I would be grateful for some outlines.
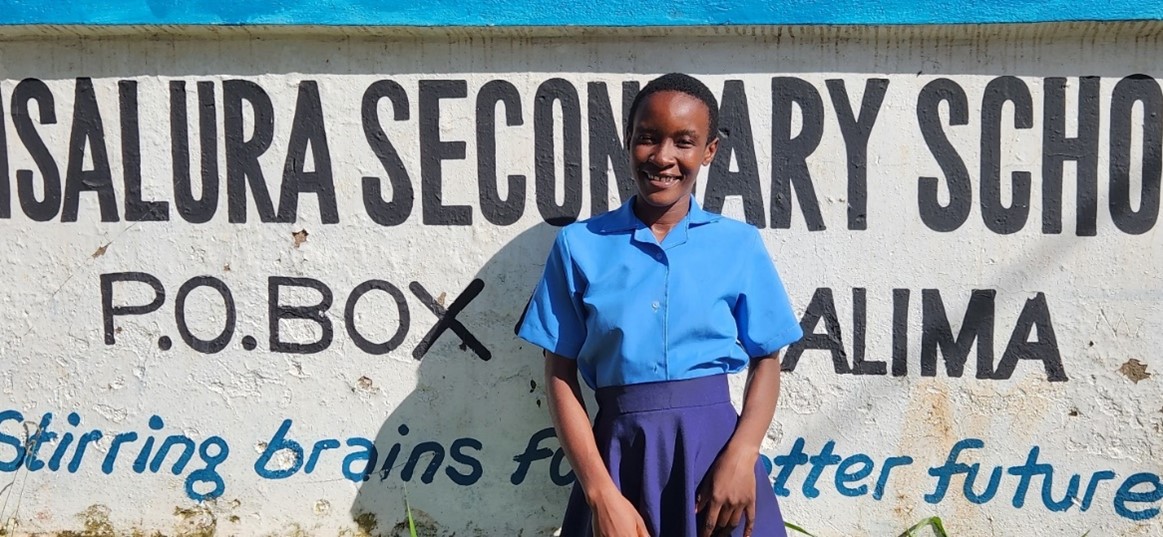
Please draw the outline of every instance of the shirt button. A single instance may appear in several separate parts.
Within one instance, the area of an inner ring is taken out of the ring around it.
[[[651,305],[652,309],[656,311],[660,308],[660,304],[658,301],[654,301]]]
[[[659,252],[655,254],[655,258],[660,261],[662,261],[664,258],[664,254],[660,252]]]

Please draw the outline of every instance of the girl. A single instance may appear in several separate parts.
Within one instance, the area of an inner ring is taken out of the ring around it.
[[[626,140],[638,194],[614,211],[564,227],[559,233],[517,333],[544,350],[548,406],[557,434],[577,479],[565,512],[561,537],[635,537],[786,536],[776,497],[758,458],[760,445],[772,420],[780,387],[779,349],[803,337],[782,283],[755,227],[700,209],[692,194],[699,170],[712,162],[718,146],[717,101],[707,87],[692,77],[671,73],[647,83],[631,105]],[[730,400],[727,374],[749,368],[742,413],[738,415]],[[592,430],[578,382],[578,373],[594,391],[599,408]]]

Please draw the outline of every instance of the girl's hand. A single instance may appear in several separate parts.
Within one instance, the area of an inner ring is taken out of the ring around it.
[[[592,524],[594,537],[650,537],[643,520],[635,507],[615,488],[599,495],[591,504],[591,509],[593,513]]]
[[[699,531],[700,537],[708,537],[729,532],[739,525],[742,520],[746,518],[744,537],[751,537],[755,517],[756,489],[755,466],[759,454],[729,447],[719,456],[700,485],[696,501],[696,511],[705,514],[703,527]]]

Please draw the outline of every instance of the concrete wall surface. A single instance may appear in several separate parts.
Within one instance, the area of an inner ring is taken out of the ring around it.
[[[678,70],[698,75],[720,97],[724,142],[696,193],[705,207],[756,224],[781,271],[808,335],[784,355],[784,392],[762,453],[787,518],[821,536],[895,535],[924,517],[941,516],[951,535],[1163,535],[1163,404],[1157,349],[1163,346],[1163,248],[1159,220],[1163,143],[1163,50],[1159,22],[1094,26],[925,29],[888,28],[746,29],[640,36],[630,32],[548,36],[343,34],[110,37],[27,37],[0,42],[0,376],[0,519],[11,534],[405,535],[405,499],[429,535],[552,535],[572,480],[546,415],[539,352],[515,339],[513,330],[559,224],[616,207],[633,189],[621,143],[624,112],[638,87],[657,74]]]

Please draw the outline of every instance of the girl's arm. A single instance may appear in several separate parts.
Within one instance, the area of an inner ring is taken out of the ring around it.
[[[631,535],[648,537],[644,522],[633,505],[623,496],[613,481],[598,450],[578,381],[576,361],[546,351],[545,370],[545,383],[549,412],[557,432],[559,442],[594,514],[594,533],[595,537]]]
[[[715,462],[701,486],[696,506],[697,510],[706,514],[705,525],[700,531],[701,536],[706,537],[712,535],[716,529],[737,527],[745,515],[747,523],[743,534],[750,537],[755,516],[755,496],[756,492],[755,465],[758,458],[761,444],[773,419],[780,389],[780,361],[778,351],[768,356],[754,359],[750,362],[742,412],[733,436]]]
[[[728,445],[728,450],[738,450],[750,454],[753,459],[758,459],[760,446],[773,420],[781,386],[781,363],[778,351],[771,355],[750,361],[748,381],[745,388],[743,407],[740,419],[731,440]]]

